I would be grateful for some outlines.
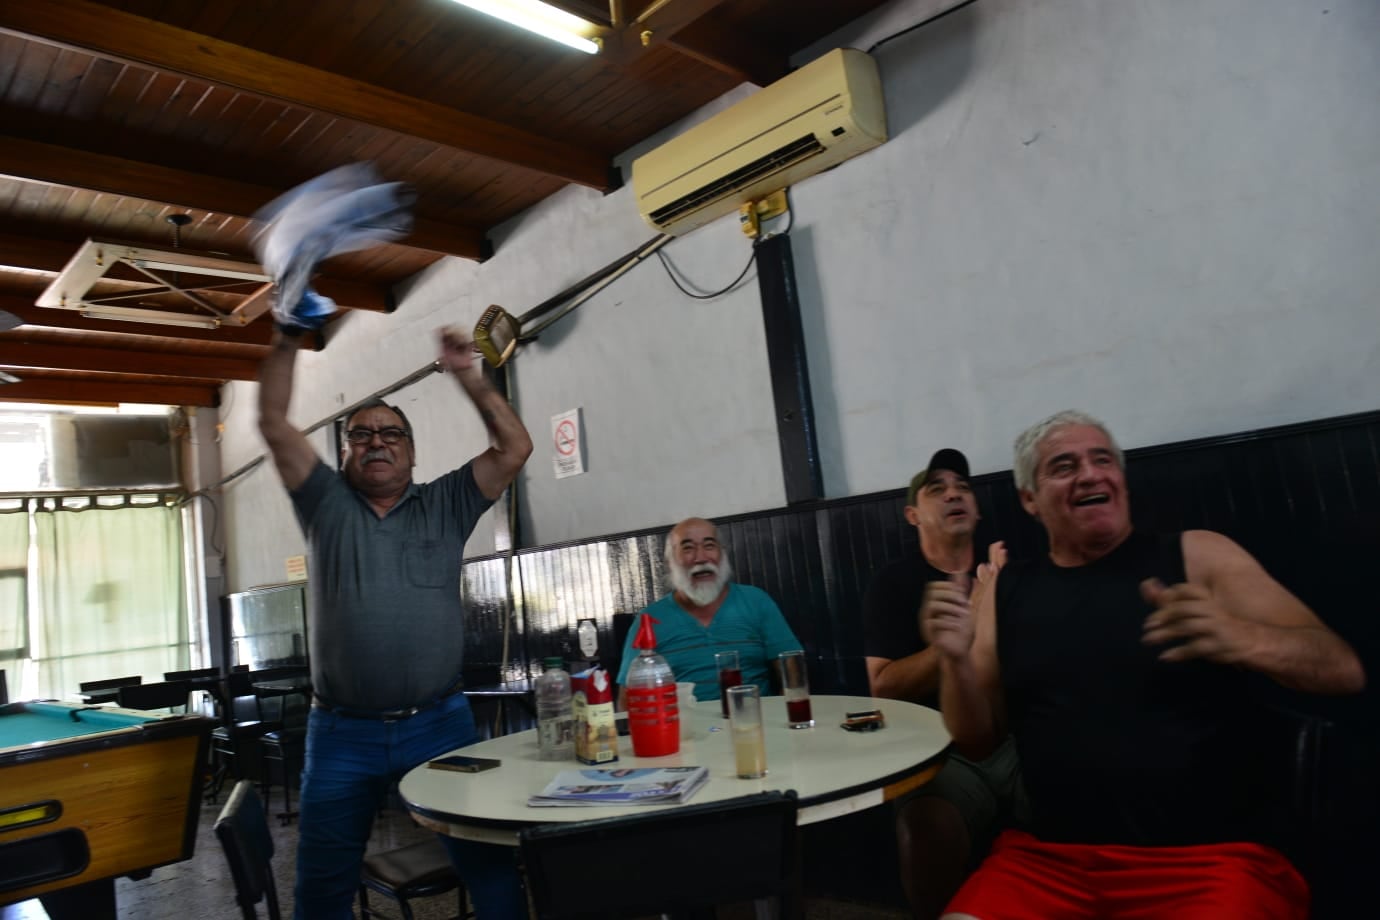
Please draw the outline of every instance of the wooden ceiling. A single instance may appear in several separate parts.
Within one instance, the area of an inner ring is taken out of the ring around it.
[[[417,228],[408,239],[326,262],[317,285],[348,309],[391,310],[391,286],[446,255],[481,260],[491,253],[488,231],[571,182],[605,191],[619,185],[611,158],[744,81],[766,84],[787,73],[787,57],[887,0],[562,0],[554,4],[599,25],[604,50],[596,57],[570,50],[446,0],[37,0],[0,4],[0,307],[25,323],[0,335],[0,368],[21,381],[0,386],[0,401],[147,402],[214,407],[224,381],[252,379],[272,333],[267,315],[241,326],[204,329],[85,317],[75,310],[37,307],[34,301],[89,238],[252,261],[253,212],[284,190],[341,164],[371,160],[386,179],[410,182],[418,191]],[[98,291],[125,296],[124,304],[175,310],[145,276],[113,273]]]

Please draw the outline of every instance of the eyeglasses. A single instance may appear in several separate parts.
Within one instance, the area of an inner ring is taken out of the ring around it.
[[[349,430],[345,433],[345,438],[350,444],[363,445],[371,443],[376,433],[385,444],[394,444],[411,435],[405,428],[395,427],[386,427],[379,429],[357,427]]]

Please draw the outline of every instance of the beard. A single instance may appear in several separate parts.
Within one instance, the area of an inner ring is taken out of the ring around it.
[[[702,607],[712,603],[719,597],[731,576],[731,565],[725,557],[717,566],[706,562],[686,569],[678,563],[673,563],[670,568],[670,575],[673,588],[692,602],[696,607]],[[693,575],[703,572],[713,572],[715,577],[707,581],[695,581]]]

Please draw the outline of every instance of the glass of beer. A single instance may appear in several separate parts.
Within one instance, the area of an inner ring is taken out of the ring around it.
[[[789,727],[793,729],[803,729],[813,727],[815,723],[812,717],[808,680],[807,660],[803,650],[793,650],[780,653],[779,659]]]
[[[722,716],[727,719],[730,715],[727,693],[728,689],[742,684],[742,675],[738,652],[735,650],[716,653],[715,658],[720,687]]]
[[[754,683],[728,688],[727,693],[730,717],[730,729],[735,757],[736,773],[739,778],[754,779],[764,777],[767,773],[765,743],[759,689]]]

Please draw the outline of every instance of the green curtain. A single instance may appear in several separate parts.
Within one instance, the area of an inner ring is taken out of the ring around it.
[[[165,671],[186,668],[189,657],[180,511],[161,505],[35,511],[39,618],[30,651],[37,665],[39,695],[60,698],[73,696],[81,681],[139,675],[147,682],[157,681]]]
[[[6,671],[6,682],[12,699],[20,697],[23,685],[22,663],[28,656],[28,638],[27,567],[29,543],[29,520],[26,512],[21,509],[14,512],[0,513],[0,670]]]

